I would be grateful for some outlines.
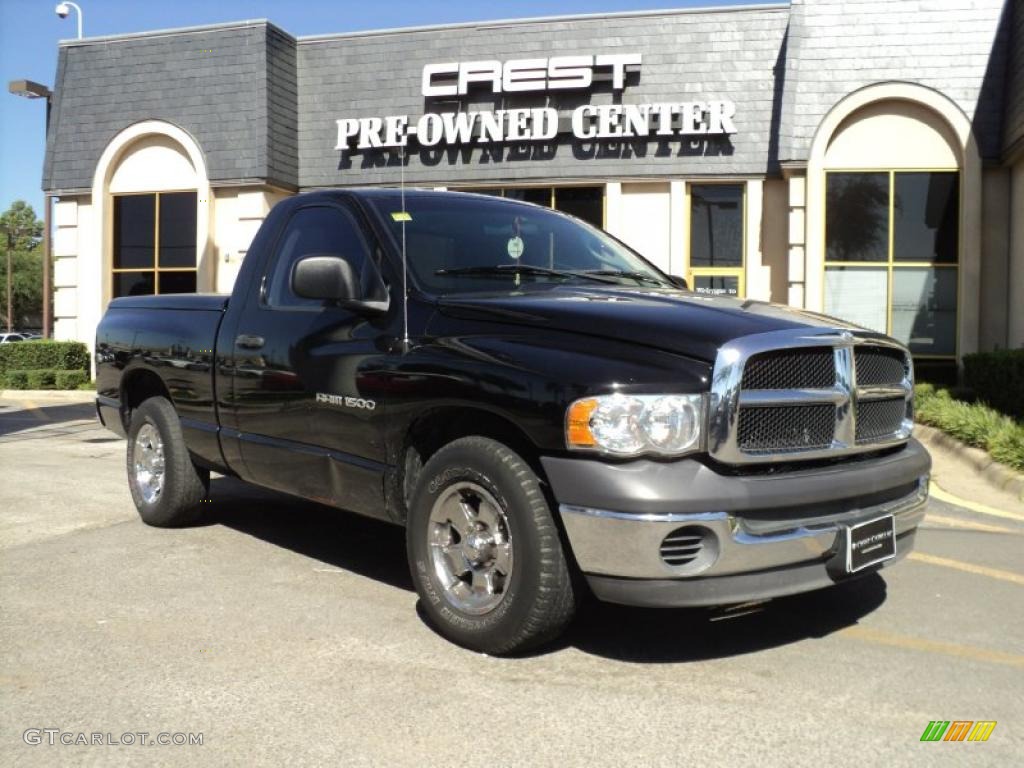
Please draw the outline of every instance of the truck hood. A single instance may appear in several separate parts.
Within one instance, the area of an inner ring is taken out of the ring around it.
[[[441,312],[450,316],[557,330],[652,347],[711,362],[722,345],[739,337],[780,330],[836,328],[864,331],[858,327],[827,316],[764,302],[709,296],[673,289],[640,289],[611,286],[562,286],[511,293],[478,294],[441,297],[438,307]]]

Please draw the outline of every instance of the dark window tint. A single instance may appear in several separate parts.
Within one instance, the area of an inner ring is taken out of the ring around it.
[[[691,236],[690,251],[691,267],[741,267],[743,262],[743,188],[739,185],[693,185],[690,190],[691,200]]]
[[[195,268],[196,264],[196,232],[197,200],[195,192],[161,193],[159,200],[159,264],[160,268],[177,267]],[[161,293],[166,292],[161,284]]]
[[[190,271],[163,271],[159,273],[159,293],[163,294],[186,293],[196,293],[196,271],[188,270]]]
[[[604,208],[603,187],[564,187],[555,189],[555,209],[577,217],[599,228],[603,228]]]
[[[272,306],[322,306],[324,301],[299,297],[291,291],[291,278],[294,265],[302,257],[316,254],[344,256],[356,270],[365,271],[367,247],[357,224],[349,213],[333,207],[313,207],[301,209],[293,215],[278,247],[278,253],[269,285],[268,304]]]
[[[410,270],[420,287],[428,291],[441,294],[502,290],[515,286],[572,282],[593,285],[598,283],[572,272],[639,272],[649,277],[646,283],[656,286],[663,283],[664,276],[634,252],[615,241],[600,230],[548,210],[519,205],[505,200],[411,193],[406,199],[407,220],[404,225],[393,216],[401,204],[397,197],[376,197],[372,202],[391,231],[396,244],[401,243],[404,231]],[[553,270],[563,270],[563,274],[521,273],[510,269],[518,265]],[[622,277],[625,284],[637,286],[636,277]],[[482,270],[487,274],[473,274],[473,270]],[[614,276],[597,279],[615,281]]]
[[[551,187],[544,187],[542,188],[506,188],[504,191],[504,196],[509,199],[517,200],[532,203],[546,207],[551,207]]]
[[[155,272],[146,271],[144,272],[122,272],[113,274],[113,297],[145,295],[155,294]]]
[[[114,196],[114,222],[113,265],[114,269],[153,268],[155,261],[155,213],[156,199],[155,195]]]
[[[957,268],[926,268],[906,267],[893,270],[892,324],[891,335],[908,346],[913,354],[942,355],[955,355],[956,333]]]
[[[894,261],[957,263],[959,203],[958,173],[896,172],[894,183]]]
[[[887,261],[888,252],[889,173],[828,173],[827,178],[826,226],[826,259],[832,261]]]

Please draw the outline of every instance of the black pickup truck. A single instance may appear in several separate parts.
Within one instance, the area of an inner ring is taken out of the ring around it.
[[[140,515],[149,525],[177,526],[197,519],[212,471],[405,526],[410,570],[428,617],[442,634],[461,645],[491,653],[506,653],[543,643],[565,628],[584,589],[607,601],[648,606],[726,605],[817,589],[878,570],[909,552],[926,505],[930,458],[912,435],[913,373],[909,352],[890,338],[819,315],[764,303],[695,294],[612,237],[571,217],[541,207],[482,195],[381,189],[314,192],[276,205],[251,244],[231,295],[166,295],[113,300],[97,331],[97,408],[102,423],[127,438],[127,478]]]

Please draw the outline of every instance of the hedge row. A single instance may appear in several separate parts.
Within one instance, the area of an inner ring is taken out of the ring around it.
[[[0,374],[9,371],[47,370],[56,371],[89,371],[90,361],[88,347],[82,342],[39,340],[0,344]]]
[[[982,403],[971,403],[955,399],[948,390],[938,389],[928,383],[915,386],[915,417],[917,421],[937,428],[969,445],[985,450],[997,461],[1024,472],[1024,425]]]
[[[29,390],[49,389],[64,390],[70,390],[77,389],[89,382],[89,373],[83,370],[43,369],[12,369],[0,373],[0,389]]]
[[[1020,420],[1024,419],[1024,349],[1015,349],[965,355],[963,359],[964,371],[964,383],[972,390],[977,399],[1006,414]]]

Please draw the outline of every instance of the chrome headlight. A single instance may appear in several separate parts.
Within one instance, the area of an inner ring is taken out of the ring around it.
[[[651,454],[666,456],[680,456],[700,449],[705,418],[705,399],[703,395],[634,395],[615,394],[580,399],[572,403],[567,411],[566,426],[566,442],[570,449],[595,451],[623,457]]]

